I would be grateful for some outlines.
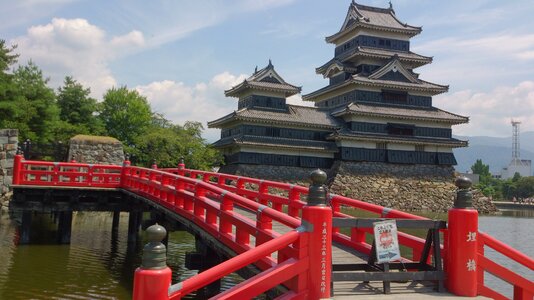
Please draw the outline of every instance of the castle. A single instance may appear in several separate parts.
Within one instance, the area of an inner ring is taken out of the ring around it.
[[[335,45],[334,57],[315,70],[329,81],[328,85],[311,93],[302,96],[302,100],[314,102],[314,108],[287,104],[285,99],[300,92],[301,88],[285,81],[276,71],[271,61],[265,68],[255,71],[250,77],[225,92],[225,96],[238,98],[238,109],[232,113],[208,123],[209,128],[221,128],[221,138],[212,145],[221,150],[225,158],[225,164],[220,171],[251,176],[271,177],[277,179],[287,179],[292,176],[303,177],[312,167],[330,170],[331,177],[335,177],[340,168],[351,174],[368,174],[385,173],[395,177],[425,176],[446,178],[452,176],[455,159],[452,148],[467,146],[467,142],[452,138],[452,126],[468,122],[468,118],[433,107],[432,97],[448,91],[448,86],[424,81],[414,69],[432,62],[432,57],[424,56],[410,51],[410,39],[422,31],[421,27],[412,26],[402,22],[398,19],[393,8],[379,8],[361,5],[352,1],[340,31],[327,37],[325,41]]]

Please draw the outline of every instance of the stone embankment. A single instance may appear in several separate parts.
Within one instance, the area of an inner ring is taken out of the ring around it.
[[[114,138],[110,137],[96,136],[82,135],[78,135],[70,139],[69,154],[68,159],[69,161],[74,160],[81,163],[104,164],[122,165],[124,158],[123,146],[122,146],[121,142]]]

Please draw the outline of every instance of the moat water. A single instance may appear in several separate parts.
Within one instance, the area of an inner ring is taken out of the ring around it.
[[[131,299],[132,286],[134,270],[140,265],[142,246],[145,242],[142,238],[138,244],[129,246],[127,242],[127,214],[122,214],[119,230],[114,236],[111,231],[112,213],[76,213],[73,218],[71,245],[61,245],[51,244],[55,235],[55,227],[49,215],[42,215],[34,218],[30,245],[17,245],[18,234],[15,220],[11,219],[4,211],[0,216],[0,299]],[[501,216],[480,216],[480,229],[530,256],[534,256],[534,211],[505,211]],[[177,282],[196,274],[196,271],[187,270],[184,266],[185,252],[194,251],[194,237],[185,232],[172,232],[169,239],[168,263],[173,271],[173,282]],[[534,279],[533,272],[515,264],[495,253],[488,252],[490,257],[528,278]],[[497,285],[506,294],[511,295],[512,287],[488,276],[486,280],[493,286]],[[223,290],[241,281],[237,276],[231,276],[222,281]],[[426,214],[427,217],[436,218],[447,217],[442,214]]]

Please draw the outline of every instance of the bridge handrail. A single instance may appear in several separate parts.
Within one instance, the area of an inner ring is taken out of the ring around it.
[[[253,249],[236,256],[222,263],[174,285],[169,288],[169,295],[170,299],[178,299],[207,285],[246,266],[255,262],[264,257],[269,255],[290,245],[298,240],[300,236],[300,232],[296,230],[292,230]],[[286,268],[288,264],[294,265],[306,263],[306,259],[300,262],[294,258],[290,258],[284,262],[249,279],[244,282],[255,282],[252,286],[253,291],[245,291],[253,295],[257,295],[280,284],[289,279],[305,271],[306,266],[304,265],[297,268]],[[275,270],[283,268],[286,273],[282,278],[275,279],[273,275],[279,275]],[[236,285],[224,293],[230,293],[236,290],[240,289],[241,285]],[[257,277],[263,275],[262,281],[255,280]],[[216,298],[224,298],[224,294],[219,294]],[[242,299],[249,298],[245,295],[241,295]],[[270,272],[272,276],[264,276]]]
[[[195,178],[200,177],[205,182],[209,182],[224,189],[248,198],[252,198],[265,205],[270,201],[273,208],[279,211],[283,211],[283,205],[288,206],[287,214],[295,218],[299,218],[300,214],[300,209],[306,204],[300,199],[308,194],[308,188],[297,185],[235,175],[220,173],[187,169],[169,168],[165,168],[164,171],[182,175],[188,177]],[[286,192],[288,196],[274,194],[270,193],[270,189],[278,189]],[[252,189],[252,186],[256,186],[257,190]],[[233,181],[235,185],[228,184]],[[212,182],[212,178],[217,180]]]
[[[483,246],[487,246],[504,255],[522,265],[530,269],[530,270],[534,270],[534,259],[515,249],[500,241],[488,234],[479,231],[479,236],[481,240]]]
[[[241,207],[254,212],[260,212],[261,214],[290,227],[297,228],[301,222],[279,211],[236,194],[229,192],[226,190],[217,186],[201,180],[174,174],[171,174],[162,170],[145,168],[139,167],[129,166],[125,168],[128,175],[133,170],[138,170],[143,172],[149,176],[149,181],[151,175],[157,175],[161,181],[157,181],[154,176],[153,182],[162,182],[165,178],[179,180],[189,185],[194,187],[192,192],[198,192],[198,189],[202,189],[211,192],[211,195],[217,195],[230,198],[234,204],[237,204]]]
[[[495,299],[508,299],[507,297],[485,285],[484,280],[484,272],[488,272],[500,279],[507,282],[513,286],[514,295],[513,299],[532,299],[534,296],[534,281],[528,279],[489,259],[484,255],[485,251],[484,247],[486,246],[503,255],[511,259],[530,270],[534,270],[534,260],[521,252],[514,249],[504,243],[485,233],[478,231],[478,248],[477,289],[479,294],[483,296]]]
[[[57,186],[72,186],[93,187],[116,188],[120,188],[120,178],[122,167],[115,165],[93,164],[70,162],[51,162],[24,160],[16,156],[17,162],[19,165],[13,177],[13,184],[28,184],[44,186],[50,185]],[[49,180],[42,180],[44,176]]]

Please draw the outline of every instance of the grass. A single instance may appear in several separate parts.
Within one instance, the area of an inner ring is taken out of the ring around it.
[[[120,141],[112,137],[106,136],[102,136],[82,135],[77,135],[72,138],[71,137],[71,141],[82,142],[89,144],[120,144]]]

